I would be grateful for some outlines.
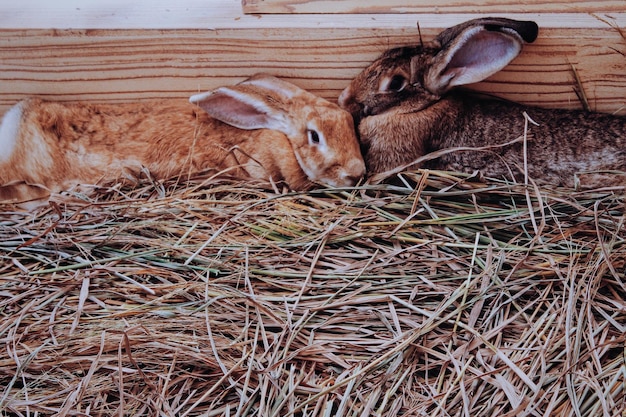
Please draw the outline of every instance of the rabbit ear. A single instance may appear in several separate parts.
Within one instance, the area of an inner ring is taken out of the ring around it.
[[[537,37],[537,25],[533,22],[519,22],[506,19],[479,19],[444,31],[437,39],[442,49],[433,59],[432,64],[424,76],[424,85],[431,93],[440,95],[448,91],[453,87],[481,81],[501,70],[520,53],[524,40],[531,42]]]
[[[436,42],[443,48],[450,44],[466,30],[475,27],[481,27],[490,31],[515,31],[525,42],[532,43],[537,38],[538,32],[538,25],[532,21],[523,21],[504,18],[492,17],[484,17],[486,18],[473,19],[449,28],[440,33],[437,37]]]
[[[268,101],[268,92],[263,93],[266,89],[248,85],[244,82],[232,87],[222,87],[210,92],[195,95],[190,98],[190,102],[198,105],[212,117],[237,128],[248,130],[265,128],[282,131],[287,134],[290,126],[285,117],[285,112],[279,108],[280,100]],[[271,98],[276,98],[276,94],[272,94]]]
[[[276,77],[266,74],[261,73],[253,76],[240,83],[239,85],[245,85],[254,86],[261,90],[271,91],[275,95],[279,96],[284,100],[288,100],[302,93],[301,89],[295,85]]]

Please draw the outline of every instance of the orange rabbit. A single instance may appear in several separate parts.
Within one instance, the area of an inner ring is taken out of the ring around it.
[[[269,179],[275,182],[283,182],[295,190],[307,189],[317,182],[335,186],[352,186],[365,174],[365,168],[350,114],[333,104],[283,80],[267,75],[257,75],[232,87],[224,87],[189,98],[191,103],[166,100],[119,104],[64,103],[27,99],[19,103],[7,112],[0,127],[0,189],[5,199],[22,200],[37,199],[72,187],[77,184],[96,184],[118,179],[127,174],[147,169],[156,180],[209,170],[245,178]]]

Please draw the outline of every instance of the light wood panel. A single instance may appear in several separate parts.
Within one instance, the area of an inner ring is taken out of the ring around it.
[[[285,28],[312,29],[326,28],[401,29],[413,29],[419,20],[421,28],[444,28],[474,17],[484,16],[486,11],[476,8],[466,13],[453,13],[437,14],[433,13],[373,14],[296,14],[288,15],[276,14],[251,15],[243,13],[241,0],[66,0],[60,1],[38,0],[21,0],[17,1],[0,1],[0,29],[203,29],[208,30],[231,29],[281,29]],[[606,28],[605,20],[614,21],[621,27],[626,27],[626,6],[620,11],[606,13],[597,8],[591,13],[577,13],[566,8],[556,14],[536,13],[521,13],[519,8],[514,12],[498,14],[513,18],[525,18],[535,20],[542,27],[569,28]],[[618,2],[624,5],[624,0]]]
[[[32,95],[61,100],[84,100],[118,102],[160,97],[185,98],[194,93],[237,82],[257,72],[268,72],[290,80],[333,101],[355,75],[386,48],[419,42],[418,20],[424,40],[429,40],[443,29],[480,15],[270,15],[256,16],[243,14],[239,0],[152,0],[148,9],[144,1],[109,0],[105,2],[23,0],[19,3],[0,2],[0,114],[22,98]],[[601,111],[626,113],[626,12],[609,16],[575,14],[543,15],[505,15],[512,18],[537,20],[541,28],[538,42],[526,46],[521,56],[503,71],[486,82],[476,85],[477,89],[526,103],[555,107],[579,107],[573,67],[577,72],[591,108]]]
[[[528,0],[521,2],[517,0],[502,0],[498,1],[488,0],[464,1],[454,0],[388,0],[384,1],[376,0],[242,0],[243,12],[260,14],[269,13],[277,14],[292,13],[365,13],[369,14],[384,13],[472,13],[478,12],[485,13],[605,13],[622,12],[626,11],[626,3],[622,0],[601,1],[533,0]]]

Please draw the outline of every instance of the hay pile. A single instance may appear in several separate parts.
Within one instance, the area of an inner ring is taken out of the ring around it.
[[[90,197],[67,195],[32,215],[4,207],[0,217],[0,350],[0,413],[4,415],[299,416],[625,416],[626,404],[626,239],[623,189],[574,193],[569,190],[543,190],[495,182],[485,183],[447,173],[414,171],[401,174],[391,185],[369,185],[353,189],[281,194],[233,181],[195,179],[189,185],[151,184],[131,190],[118,188],[99,189]]]

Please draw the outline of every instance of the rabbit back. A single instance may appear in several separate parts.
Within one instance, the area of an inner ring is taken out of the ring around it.
[[[5,165],[11,168],[0,170],[0,183],[23,180],[29,183],[42,185],[54,192],[67,188],[76,183],[94,184],[113,180],[146,168],[157,178],[164,178],[189,169],[199,171],[211,165],[217,169],[223,168],[227,159],[225,148],[233,138],[241,140],[241,135],[232,134],[235,129],[229,126],[219,126],[220,122],[209,117],[205,112],[186,102],[175,104],[164,101],[150,101],[141,103],[117,104],[64,103],[43,101],[38,99],[27,99],[16,106],[7,115],[3,124],[14,126],[14,142],[9,156],[5,155]],[[213,137],[212,142],[220,146],[205,146],[207,137]]]
[[[459,106],[458,115],[455,120],[456,128],[435,137],[427,145],[427,152],[439,149],[449,149],[459,146],[484,149],[477,151],[461,151],[448,153],[425,164],[429,167],[454,171],[478,170],[485,176],[521,181],[525,172],[532,178],[547,184],[571,187],[578,186],[577,177],[587,175],[585,187],[609,185],[604,179],[596,182],[590,173],[597,173],[597,178],[604,178],[603,172],[614,171],[626,171],[626,118],[606,114],[556,109],[545,109],[523,106],[508,102],[495,100],[473,100],[470,95],[463,98],[450,98],[451,107]],[[624,184],[624,176],[614,176],[612,182],[616,184]],[[516,143],[503,146],[511,141]]]
[[[383,172],[421,160],[417,166],[432,169],[472,173],[477,170],[488,177],[520,181],[526,171],[531,178],[547,184],[569,186],[576,186],[577,177],[586,173],[597,172],[585,175],[588,187],[624,183],[624,176],[608,176],[613,179],[607,183],[603,171],[626,171],[626,118],[601,113],[529,107],[498,100],[478,100],[469,95],[453,94],[420,111],[419,117],[400,106],[383,113],[362,119],[359,128],[369,172]],[[432,159],[423,157],[432,154]]]

